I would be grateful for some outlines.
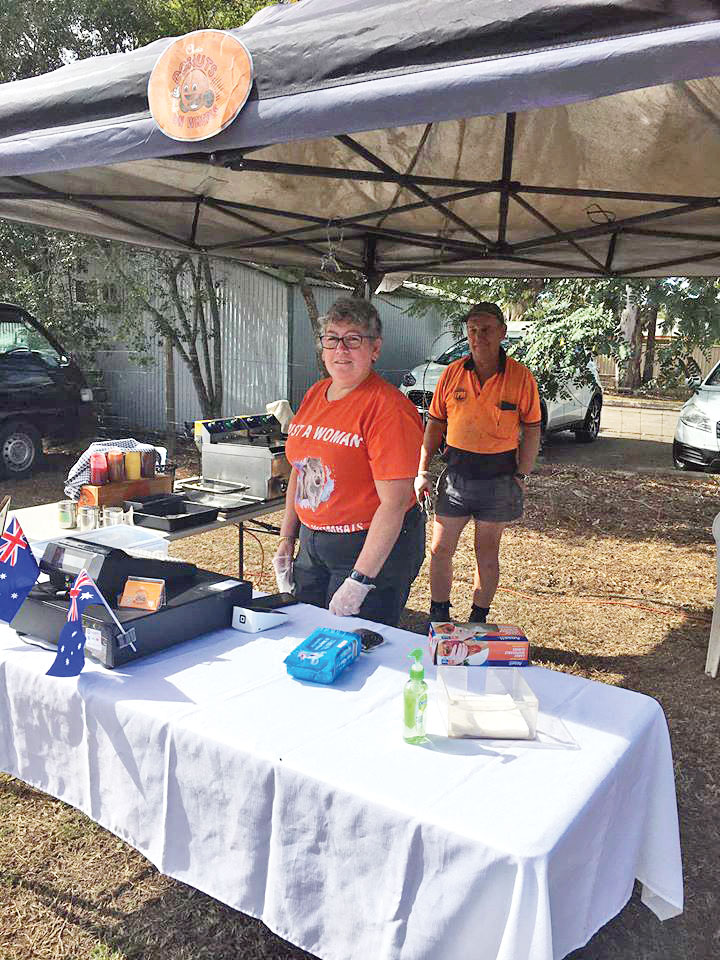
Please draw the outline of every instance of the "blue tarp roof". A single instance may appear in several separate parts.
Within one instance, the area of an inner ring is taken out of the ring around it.
[[[379,273],[390,271],[493,273],[712,272],[717,183],[720,101],[714,74],[720,72],[720,2],[542,2],[535,0],[306,0],[266,9],[236,32],[253,55],[256,76],[249,101],[227,130],[202,144],[167,139],[149,115],[146,92],[149,73],[170,39],[160,40],[138,51],[80,61],[47,75],[0,86],[0,216],[139,242],[218,252],[254,262],[317,265],[331,245],[341,263]],[[667,229],[648,233],[648,212]]]

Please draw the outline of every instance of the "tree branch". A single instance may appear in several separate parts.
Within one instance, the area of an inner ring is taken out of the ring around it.
[[[222,344],[220,314],[220,307],[215,286],[211,264],[208,256],[204,253],[200,259],[204,275],[212,319],[213,356],[214,378],[214,398],[219,413],[221,413],[224,401],[224,383],[222,365]]]

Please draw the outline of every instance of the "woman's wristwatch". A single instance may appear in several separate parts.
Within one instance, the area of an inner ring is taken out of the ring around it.
[[[362,584],[371,586],[375,584],[375,579],[364,574],[354,569],[353,569],[349,575],[349,579],[351,579]]]
[[[514,477],[518,478],[522,481],[525,482],[527,478],[527,474],[524,473],[519,471],[514,472]]]

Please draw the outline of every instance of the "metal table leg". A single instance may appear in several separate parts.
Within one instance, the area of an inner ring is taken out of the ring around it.
[[[244,579],[244,520],[234,521],[238,531],[238,573],[239,579]],[[280,532],[280,527],[276,525],[267,523],[251,517],[247,521],[254,525],[254,529],[251,525],[250,532],[269,533],[279,536]]]
[[[240,580],[244,580],[244,528],[243,521],[240,521],[236,524],[238,532],[238,576]]]

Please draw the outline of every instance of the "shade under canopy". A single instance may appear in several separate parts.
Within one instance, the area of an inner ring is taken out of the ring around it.
[[[184,250],[205,250],[249,262],[319,267],[330,259],[374,276],[388,272],[528,276],[714,274],[720,261],[720,80],[720,3],[689,0],[659,4],[634,0],[549,3],[538,0],[393,0],[304,0],[300,4],[268,8],[237,32],[255,59],[255,81],[250,99],[233,125],[206,142],[184,143],[166,138],[149,115],[146,88],[152,66],[171,40],[161,40],[133,53],[88,59],[41,77],[0,86],[0,217],[117,239]]]

